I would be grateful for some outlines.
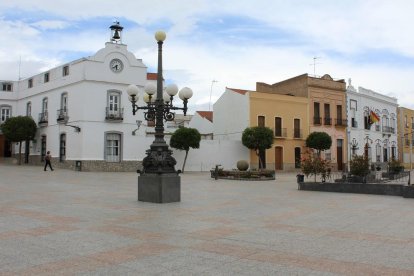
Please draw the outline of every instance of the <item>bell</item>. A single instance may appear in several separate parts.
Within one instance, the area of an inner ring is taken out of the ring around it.
[[[115,30],[113,37],[113,40],[119,40],[120,39],[120,35],[118,30]]]

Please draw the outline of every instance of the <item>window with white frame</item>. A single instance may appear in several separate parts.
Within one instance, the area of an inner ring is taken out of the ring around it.
[[[63,67],[62,70],[62,75],[65,76],[69,75],[69,66],[67,65]]]
[[[105,138],[105,160],[108,162],[120,162],[121,160],[121,134],[117,133],[106,133]]]
[[[65,91],[65,93],[62,93],[61,96],[61,109],[64,111],[66,111],[68,107],[68,95]]]
[[[118,91],[110,91],[108,92],[107,107],[107,117],[109,117],[113,116],[117,117],[120,115],[121,109],[120,107],[121,103],[121,93]]]
[[[12,91],[12,84],[10,83],[2,83],[2,91]]]
[[[4,123],[7,119],[11,117],[12,111],[12,110],[11,106],[9,106],[3,105],[5,106],[0,106],[0,123]]]
[[[26,116],[31,116],[31,112],[32,108],[31,102],[28,102],[26,105]]]

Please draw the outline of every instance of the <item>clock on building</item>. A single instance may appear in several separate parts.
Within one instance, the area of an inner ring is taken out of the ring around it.
[[[114,72],[118,73],[122,71],[123,69],[123,64],[121,60],[117,59],[112,59],[110,62],[110,69]]]

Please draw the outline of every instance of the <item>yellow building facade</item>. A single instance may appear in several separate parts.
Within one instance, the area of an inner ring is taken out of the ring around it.
[[[265,94],[269,94],[282,96],[296,100],[284,103],[281,110],[285,110],[297,114],[301,114],[308,122],[301,121],[301,125],[303,130],[303,144],[309,133],[318,131],[328,133],[332,139],[332,145],[330,149],[324,152],[324,158],[331,161],[332,170],[342,170],[346,169],[347,159],[347,130],[346,91],[346,84],[344,80],[333,80],[328,74],[321,77],[311,77],[305,74],[276,83],[271,85],[263,83],[256,83],[256,91]],[[280,112],[279,111],[276,103],[273,112],[274,113]],[[306,103],[306,108],[302,105],[297,103],[301,102]],[[292,152],[292,149],[287,149],[287,142],[286,145],[286,152]],[[288,115],[287,120],[292,120]],[[283,141],[275,141],[281,144]],[[306,114],[301,113],[306,112]]]
[[[305,151],[305,140],[309,133],[309,120],[308,116],[309,112],[308,98],[292,96],[267,93],[263,93],[256,91],[249,94],[250,110],[250,126],[265,126],[272,129],[274,134],[274,141],[271,149],[266,150],[264,158],[266,164],[266,168],[280,170],[292,170],[300,168],[300,161]],[[258,156],[252,150],[250,159],[252,168],[259,168]]]
[[[397,117],[398,125],[398,143],[399,159],[403,164],[406,169],[411,169],[414,167],[413,162],[414,164],[414,157],[413,153],[414,143],[414,110],[402,107],[398,107],[398,119]]]

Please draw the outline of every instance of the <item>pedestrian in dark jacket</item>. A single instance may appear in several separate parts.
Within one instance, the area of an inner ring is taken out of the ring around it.
[[[48,170],[46,169],[48,165],[49,165],[49,166],[52,172],[53,170],[53,169],[51,165],[51,156],[50,151],[47,151],[47,153],[45,157],[45,162],[44,171]]]

